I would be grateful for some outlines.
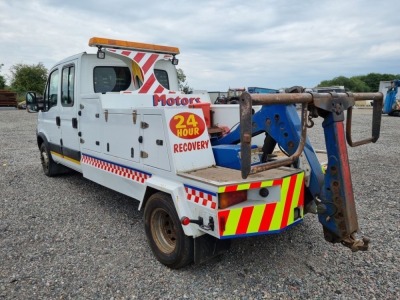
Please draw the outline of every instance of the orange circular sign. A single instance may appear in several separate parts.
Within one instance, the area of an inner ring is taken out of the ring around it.
[[[202,135],[205,130],[206,126],[204,120],[196,114],[187,112],[183,112],[175,115],[171,118],[169,125],[172,132],[178,137],[184,139],[193,139],[197,138]]]

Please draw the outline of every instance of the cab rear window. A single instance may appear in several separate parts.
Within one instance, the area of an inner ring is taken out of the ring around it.
[[[169,81],[168,74],[165,70],[155,69],[154,68],[154,73],[157,80],[164,88],[169,89]]]
[[[96,93],[118,92],[122,91],[127,90],[131,83],[131,75],[130,71],[128,67],[104,66],[94,67],[93,81],[94,91]]]

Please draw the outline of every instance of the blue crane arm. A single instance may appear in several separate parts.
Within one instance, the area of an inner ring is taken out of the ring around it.
[[[284,105],[277,104],[273,105],[264,105],[259,111],[254,114],[252,119],[253,125],[252,137],[266,132],[284,151],[290,155],[294,153],[300,140],[300,134],[301,122],[296,109],[295,105]],[[308,137],[304,149],[304,153],[311,168],[309,189],[314,198],[320,195],[324,178],[319,161]],[[240,142],[240,123],[233,131],[221,138],[213,141],[213,145],[236,144]],[[270,125],[266,125],[266,119],[273,120]],[[279,120],[275,121],[277,116],[279,116]]]

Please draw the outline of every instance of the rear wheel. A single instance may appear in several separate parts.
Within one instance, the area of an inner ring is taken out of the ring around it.
[[[145,232],[152,251],[159,261],[168,267],[176,269],[183,267],[189,264],[193,261],[193,238],[185,235],[181,224],[170,195],[160,192],[152,195],[148,200],[144,212]]]

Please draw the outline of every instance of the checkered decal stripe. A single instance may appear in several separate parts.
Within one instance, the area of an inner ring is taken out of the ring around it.
[[[94,167],[102,170],[107,171],[120,176],[131,179],[138,182],[143,183],[151,176],[147,174],[127,168],[120,166],[91,157],[86,155],[82,155],[81,159],[81,163],[93,166]]]
[[[217,208],[216,197],[211,194],[201,191],[185,186],[185,188],[187,200],[212,209],[216,209]]]

